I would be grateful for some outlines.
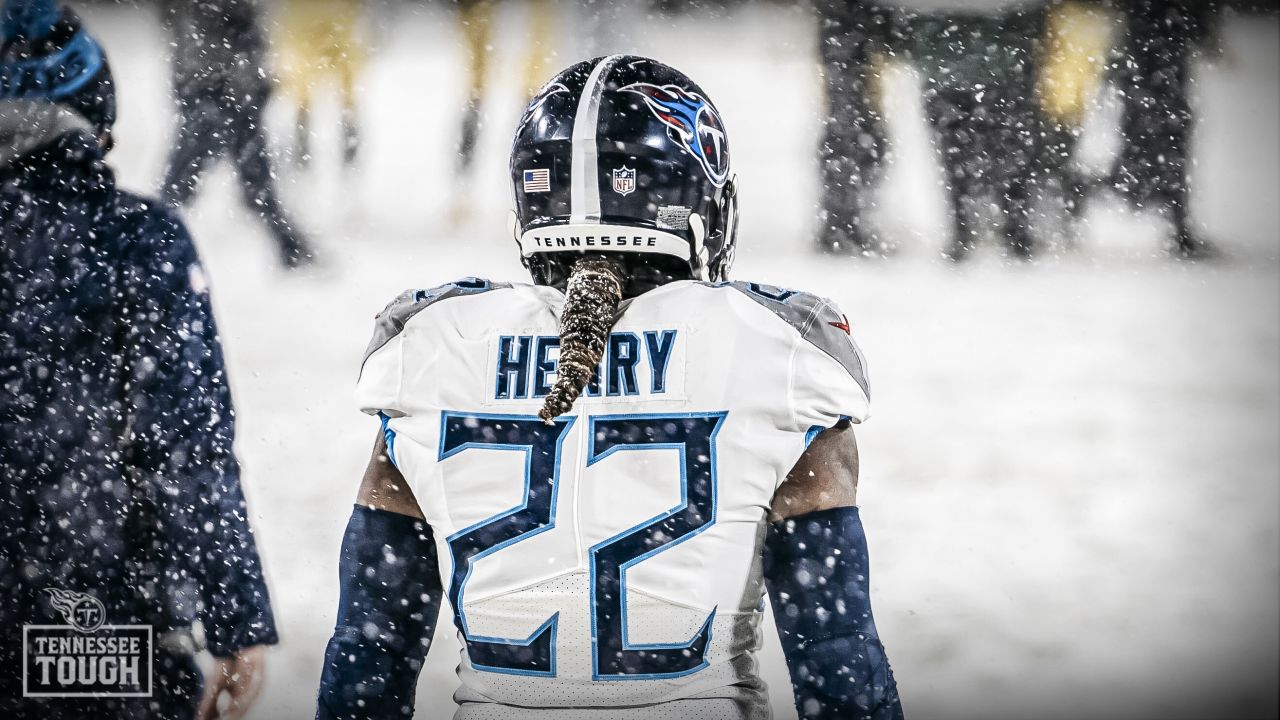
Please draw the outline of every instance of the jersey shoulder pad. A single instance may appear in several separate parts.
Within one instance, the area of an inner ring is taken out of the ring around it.
[[[498,289],[504,289],[512,287],[511,283],[495,282],[479,278],[469,277],[429,289],[413,289],[407,290],[396,297],[376,316],[374,332],[364,355],[366,361],[371,355],[384,346],[400,333],[410,319],[435,304],[451,298],[476,295]]]
[[[831,300],[810,293],[752,282],[733,281],[726,284],[772,312],[777,317],[794,328],[803,339],[837,361],[869,397],[869,386],[865,362],[859,349],[853,341],[847,318]]]

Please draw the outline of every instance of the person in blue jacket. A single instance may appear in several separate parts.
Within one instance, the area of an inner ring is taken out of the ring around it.
[[[275,624],[233,453],[234,411],[203,272],[189,234],[179,219],[158,204],[118,189],[105,159],[116,107],[107,59],[74,14],[48,0],[8,1],[0,20],[0,478],[0,718],[187,718],[240,717],[260,688],[266,646],[277,642]],[[144,692],[74,697],[73,686],[37,693],[61,682],[105,682],[118,674],[114,667],[50,660],[32,638],[44,632],[84,646],[130,625],[143,626],[149,639],[140,658],[150,670]],[[215,659],[213,672],[203,679],[193,657],[201,637]]]

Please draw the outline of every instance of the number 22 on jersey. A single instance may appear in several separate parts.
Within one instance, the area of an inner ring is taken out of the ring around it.
[[[704,668],[714,609],[690,641],[668,644],[636,644],[628,641],[626,570],[708,529],[716,520],[716,437],[727,413],[712,413],[606,415],[588,416],[587,466],[605,463],[616,453],[635,451],[667,451],[679,454],[681,496],[678,503],[665,512],[618,533],[589,548],[593,680],[659,679],[683,676]],[[461,530],[446,538],[454,563],[448,591],[458,629],[464,637],[472,666],[479,670],[523,675],[556,676],[555,649],[558,613],[552,615],[525,640],[489,637],[469,632],[462,603],[468,579],[478,560],[555,527],[563,444],[577,418],[561,418],[550,426],[536,416],[457,413],[443,411],[439,461],[464,452],[499,451],[524,453],[523,503]]]

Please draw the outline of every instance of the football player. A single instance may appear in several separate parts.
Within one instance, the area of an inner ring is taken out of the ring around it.
[[[867,369],[844,316],[830,301],[801,292],[728,278],[735,247],[736,185],[724,124],[707,95],[685,75],[656,61],[636,56],[610,56],[574,65],[553,78],[534,98],[518,124],[510,166],[516,203],[513,232],[533,285],[472,278],[399,296],[380,315],[360,373],[357,402],[383,423],[341,547],[339,617],[324,660],[318,718],[386,718],[412,715],[416,682],[443,597],[448,597],[461,644],[456,718],[702,718],[712,720],[770,717],[767,692],[756,670],[765,592],[770,594],[800,714],[804,718],[899,718],[897,689],[872,618],[866,542],[856,503],[858,456],[852,426],[868,416]]]

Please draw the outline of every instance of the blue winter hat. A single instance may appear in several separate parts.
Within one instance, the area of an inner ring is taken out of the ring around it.
[[[35,38],[46,36],[59,18],[60,14],[54,0],[37,0],[30,2],[7,2],[0,17],[0,28],[5,39],[20,36]]]
[[[68,9],[59,9],[55,0],[7,0],[0,15],[0,100],[40,100],[58,103],[81,114],[102,134],[108,133],[114,122],[116,112],[114,88],[108,64],[100,46],[83,27],[78,17]]]

